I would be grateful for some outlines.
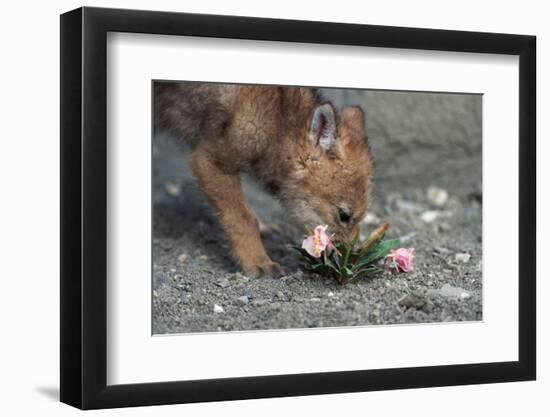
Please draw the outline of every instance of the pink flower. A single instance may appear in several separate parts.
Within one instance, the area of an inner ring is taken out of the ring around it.
[[[318,225],[314,231],[314,235],[308,237],[302,242],[302,247],[307,253],[313,257],[318,258],[321,256],[322,252],[327,249],[331,250],[335,248],[332,242],[332,236],[329,236],[326,232],[328,225]]]
[[[399,248],[394,250],[390,250],[389,254],[386,256],[384,264],[388,270],[395,272],[409,272],[413,270],[414,248]]]

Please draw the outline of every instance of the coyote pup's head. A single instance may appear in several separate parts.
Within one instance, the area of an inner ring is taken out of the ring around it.
[[[336,234],[336,238],[346,239],[364,217],[368,209],[372,185],[373,163],[365,131],[364,112],[358,107],[346,107],[336,115],[331,104],[323,104],[314,109],[305,140],[300,141],[289,193],[285,196],[291,213],[299,222],[311,227],[320,224],[327,224],[331,232]]]

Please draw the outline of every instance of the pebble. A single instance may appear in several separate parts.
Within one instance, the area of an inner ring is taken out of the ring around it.
[[[224,311],[223,307],[222,307],[219,305],[215,304],[213,309],[214,313],[219,314],[219,313],[223,313]]]
[[[470,297],[470,294],[466,291],[460,287],[454,287],[449,284],[446,284],[441,288],[440,293],[442,296],[447,297],[465,299]]]
[[[334,293],[331,291],[327,293],[327,296],[330,297],[334,297]]]
[[[454,287],[449,284],[445,284],[439,289],[432,289],[428,290],[426,294],[429,296],[437,295],[441,295],[443,297],[448,298],[467,299],[472,295],[460,287]]]
[[[249,278],[241,273],[239,272],[237,272],[229,276],[229,279],[234,281],[243,282],[245,283],[249,281]]]
[[[285,297],[285,296],[283,292],[282,291],[278,291],[276,294],[276,297],[280,299],[286,298]]]
[[[397,200],[395,204],[398,210],[405,212],[418,212],[422,211],[423,207],[419,204],[412,202],[404,200]]]
[[[217,286],[223,288],[229,287],[231,285],[230,281],[226,278],[223,278],[214,283]]]
[[[423,222],[428,223],[432,223],[439,218],[447,218],[451,217],[452,213],[448,211],[427,210],[423,212],[420,217]]]
[[[165,189],[168,194],[173,197],[179,196],[181,192],[181,189],[179,185],[169,182],[165,184]]]
[[[298,271],[294,273],[294,275],[296,279],[300,279],[304,277],[303,271],[299,270]]]
[[[468,263],[471,257],[471,255],[467,253],[456,253],[455,256],[455,262],[460,263]]]
[[[428,200],[433,206],[441,208],[447,203],[449,197],[448,192],[444,189],[433,186],[428,187],[426,195]]]
[[[422,293],[418,291],[414,291],[401,298],[398,302],[399,305],[403,307],[410,308],[420,309],[426,305],[426,302]]]
[[[169,251],[171,250],[173,246],[173,242],[172,241],[163,239],[163,240],[160,241],[160,245],[163,250],[165,251]]]
[[[183,263],[185,263],[187,261],[188,257],[189,256],[185,253],[180,254],[177,258],[178,262]]]
[[[245,295],[237,298],[238,302],[244,305],[248,304],[249,302],[249,297]]]
[[[433,223],[438,217],[440,212],[432,210],[427,210],[429,211],[424,211],[421,215],[421,220],[426,223]]]
[[[376,214],[369,212],[362,221],[363,224],[368,225],[379,225],[381,221],[379,217]]]
[[[415,237],[417,233],[416,232],[412,232],[408,234],[400,237],[399,239],[402,245],[410,241]]]
[[[208,256],[206,255],[201,255],[200,257],[199,255],[199,259],[204,261],[208,260]]]

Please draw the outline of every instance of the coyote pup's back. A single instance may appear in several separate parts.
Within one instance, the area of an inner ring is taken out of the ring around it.
[[[234,255],[246,273],[251,275],[270,274],[279,267],[268,258],[261,242],[257,220],[245,201],[240,186],[239,174],[246,171],[257,177],[286,207],[291,217],[311,227],[318,224],[327,224],[339,238],[348,235],[366,213],[369,204],[373,167],[370,151],[366,138],[363,111],[357,107],[348,107],[336,113],[331,103],[325,103],[315,89],[305,88],[192,83],[156,82],[154,86],[154,118],[157,127],[171,131],[193,147],[191,166],[200,186],[207,196],[231,243]]]

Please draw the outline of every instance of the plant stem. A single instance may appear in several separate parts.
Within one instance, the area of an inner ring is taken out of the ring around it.
[[[362,252],[366,252],[370,249],[383,238],[389,226],[387,223],[380,226],[371,233],[368,238],[363,245],[361,249]]]
[[[346,248],[346,251],[343,262],[343,267],[346,267],[348,262],[349,256],[352,251],[352,247],[351,249],[348,245]]]

